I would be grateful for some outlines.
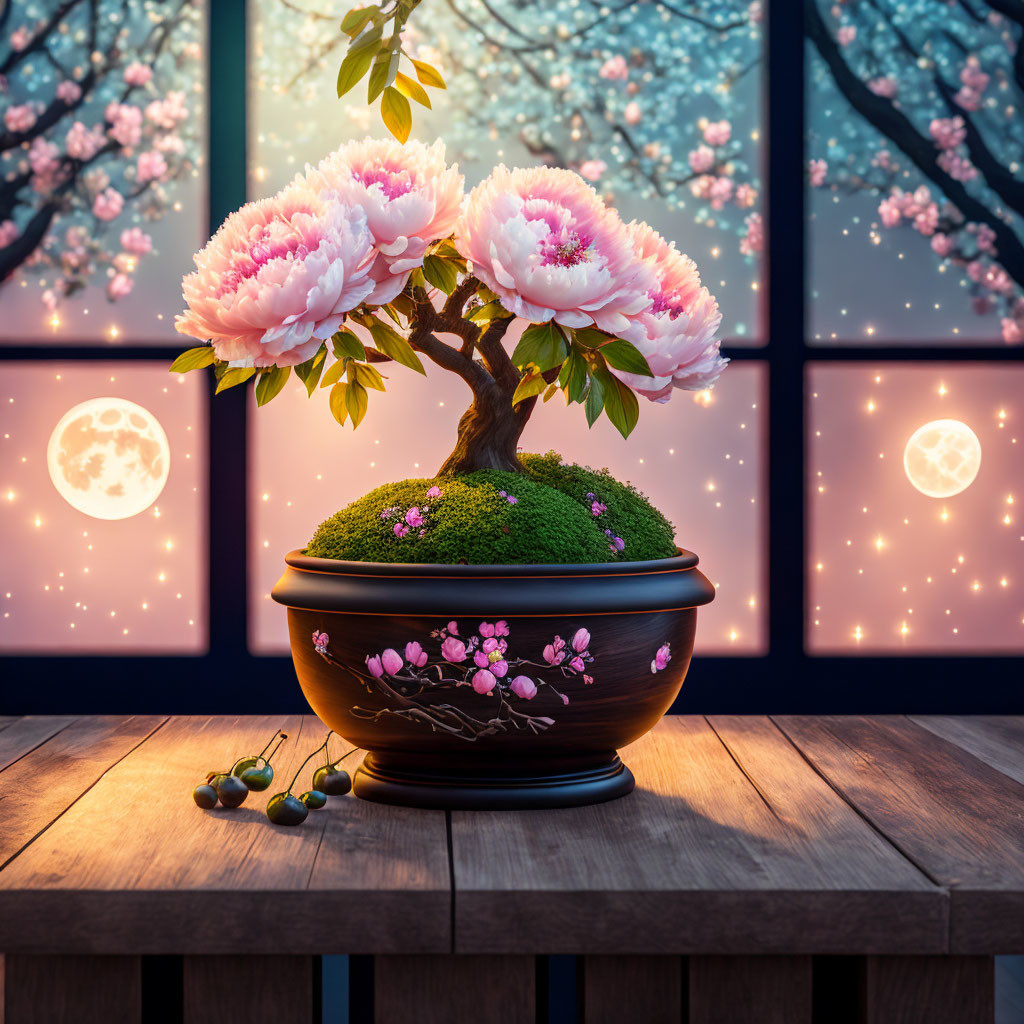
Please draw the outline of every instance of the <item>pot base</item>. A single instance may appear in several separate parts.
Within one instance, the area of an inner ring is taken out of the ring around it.
[[[469,775],[448,776],[389,768],[377,755],[369,754],[354,774],[353,787],[356,796],[373,802],[430,809],[463,810],[517,810],[573,807],[603,802],[629,794],[635,787],[635,777],[617,756],[606,764],[595,768],[540,776],[476,777]]]

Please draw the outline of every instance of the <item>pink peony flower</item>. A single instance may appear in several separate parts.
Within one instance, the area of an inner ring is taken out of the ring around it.
[[[415,641],[411,641],[406,644],[405,649],[405,657],[408,662],[416,667],[421,668],[427,663],[428,656],[419,643]]]
[[[382,677],[384,672],[380,655],[375,655],[366,657],[366,663],[368,671],[373,677],[378,678]]]
[[[426,498],[432,499],[441,497],[443,492],[435,485],[430,488],[426,493]]]
[[[381,655],[381,662],[384,672],[390,675],[394,675],[400,672],[403,667],[403,659],[394,649],[388,648],[383,651]]]
[[[553,320],[568,327],[596,326],[615,335],[628,328],[631,317],[651,305],[647,292],[652,284],[650,269],[632,258],[627,231],[615,212],[606,208],[594,190],[572,171],[552,168],[508,169],[501,165],[471,193],[456,228],[456,246],[472,264],[474,273],[500,297],[503,307],[532,323]]]
[[[624,110],[624,118],[627,124],[632,125],[637,125],[642,121],[643,115],[642,109],[639,103],[635,101],[631,101],[626,106]]]
[[[587,629],[581,627],[574,635],[571,641],[571,646],[574,651],[582,653],[588,649],[591,639],[591,635]]]
[[[400,522],[393,525],[393,532],[397,538],[404,538],[409,532],[409,526],[402,522]]]
[[[162,154],[154,151],[140,153],[137,163],[137,180],[140,184],[153,180],[157,180],[165,176],[168,170],[168,166]]]
[[[20,133],[29,131],[34,125],[37,119],[35,109],[31,103],[10,106],[5,112],[3,119],[7,129],[13,133]]]
[[[688,162],[691,169],[698,174],[702,174],[708,171],[714,166],[715,160],[715,155],[713,150],[709,146],[702,144],[688,154]]]
[[[813,159],[809,161],[809,181],[812,187],[819,187],[824,184],[827,174],[828,166],[826,161],[821,159]]]
[[[460,640],[453,636],[449,636],[443,642],[441,648],[441,652],[446,661],[454,664],[464,662],[467,656],[466,645]]]
[[[78,83],[70,79],[65,79],[58,84],[56,88],[56,97],[69,106],[77,102],[83,93]]]
[[[636,316],[629,337],[645,357],[654,376],[646,377],[615,370],[616,375],[632,388],[652,401],[664,402],[670,398],[672,389],[699,390],[712,386],[728,362],[719,353],[719,342],[713,337],[722,318],[715,300],[701,283],[695,264],[647,224],[635,221],[630,227],[637,257],[652,268],[656,282],[650,294],[653,301],[650,308]]]
[[[493,690],[496,685],[497,681],[492,672],[486,669],[480,669],[473,674],[472,683],[473,689],[479,694],[483,695],[488,694]]]
[[[376,254],[363,212],[328,196],[318,195],[303,185],[293,183],[273,198],[252,202],[231,215],[195,259],[197,271],[185,277],[182,290],[189,308],[175,319],[178,332],[212,342],[218,358],[227,361],[247,360],[256,366],[292,366],[310,358],[339,327],[347,313],[365,300],[375,287],[368,273]]]
[[[599,71],[599,76],[604,79],[611,80],[627,80],[629,72],[625,58],[621,55],[615,55],[604,62]]]
[[[316,651],[321,654],[327,653],[326,652],[329,641],[329,635],[325,632],[315,630],[312,634],[312,640]]]
[[[668,664],[671,660],[671,647],[669,643],[665,643],[657,651],[654,658],[651,663],[651,672],[652,674],[665,669]]]
[[[76,160],[86,161],[92,158],[104,144],[105,138],[101,129],[97,127],[89,129],[81,122],[75,121],[65,136],[65,147],[68,156]]]
[[[13,220],[8,219],[0,222],[0,249],[5,248],[13,243],[19,237],[20,232],[16,224]]]
[[[412,506],[405,514],[405,522],[411,527],[417,528],[422,527],[425,521],[418,506]]]
[[[117,273],[109,282],[106,289],[108,298],[112,301],[115,301],[126,296],[132,291],[134,280],[128,275],[124,273]]]
[[[528,676],[520,675],[514,678],[510,685],[511,691],[524,700],[530,700],[537,695],[537,686]]]
[[[705,142],[709,145],[715,147],[722,146],[729,142],[731,135],[731,123],[727,120],[718,121],[707,124],[703,131],[703,137]]]
[[[135,60],[125,68],[123,77],[127,85],[138,87],[144,86],[153,78],[153,72],[150,67]]]
[[[137,226],[122,231],[120,238],[120,245],[126,251],[135,255],[145,255],[152,250],[152,238]]]
[[[121,214],[124,204],[124,198],[117,190],[111,187],[107,187],[95,197],[92,208],[92,212],[100,221],[111,221]]]
[[[143,114],[141,109],[130,104],[123,104],[112,102],[106,108],[104,116],[109,125],[107,131],[108,135],[124,147],[132,147],[138,145],[141,139]]]
[[[305,179],[314,190],[330,190],[343,201],[365,211],[369,231],[380,254],[370,274],[379,286],[369,301],[387,303],[402,291],[411,272],[421,266],[429,244],[452,233],[462,204],[464,180],[457,166],[447,167],[444,146],[440,139],[429,147],[415,140],[402,145],[393,139],[366,139],[345,144],[314,167],[306,168]]]
[[[607,165],[604,161],[597,159],[583,161],[578,169],[581,176],[590,181],[598,181],[607,169]]]

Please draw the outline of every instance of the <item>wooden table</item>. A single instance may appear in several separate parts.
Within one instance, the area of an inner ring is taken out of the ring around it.
[[[534,1022],[537,954],[581,955],[586,1022],[671,1021],[695,1024],[800,1024],[811,1021],[812,1004],[845,983],[868,1024],[974,1024],[993,1019],[993,953],[1024,953],[1024,718],[846,717],[672,717],[622,754],[637,776],[637,792],[613,803],[563,811],[449,813],[388,807],[340,797],[295,829],[272,827],[263,814],[266,795],[253,794],[239,810],[199,811],[190,794],[208,769],[224,769],[281,727],[291,735],[276,770],[286,781],[325,732],[315,717],[133,717],[0,718],[0,948],[6,955],[4,996],[7,1022],[139,1022],[147,954],[181,954],[187,1024],[311,1022],[317,954],[371,953],[377,1022]]]

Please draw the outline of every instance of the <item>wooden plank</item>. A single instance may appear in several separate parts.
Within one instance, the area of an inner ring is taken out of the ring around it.
[[[944,956],[940,957],[920,956],[876,957],[866,957],[863,1016],[864,1024],[993,1024],[995,990],[993,958],[989,957]]]
[[[445,950],[450,948],[450,897],[444,812],[413,812],[337,797],[297,828],[272,826],[263,812],[269,796],[287,786],[302,760],[321,742],[327,730],[312,716],[173,719],[109,772],[21,856],[0,873],[0,947],[21,952],[65,951],[216,954],[325,953]],[[277,778],[266,794],[252,794],[241,808],[201,811],[193,803],[191,792],[208,770],[228,769],[237,756],[259,751],[278,727],[290,734],[275,763]],[[307,785],[315,765],[308,765],[296,791]],[[346,747],[338,740],[331,753],[337,758]],[[409,928],[410,913],[418,926]]]
[[[31,737],[32,747],[0,773],[0,868],[56,820],[120,759],[128,754],[160,726],[164,719],[158,716],[103,716],[78,719],[58,728],[54,719],[48,719],[45,728],[34,730]],[[0,734],[0,744],[29,719],[23,720]],[[45,742],[39,738],[47,732],[51,738]]]
[[[812,1011],[812,958],[808,956],[761,956],[749,957],[695,956],[689,958],[689,1024],[810,1024]]]
[[[75,716],[27,716],[10,721],[0,734],[0,771],[2,771],[75,721]]]
[[[142,1010],[140,957],[134,956],[91,956],[87,955],[41,956],[8,955],[4,958],[2,1011],[0,1019],[7,1024],[139,1024]]]
[[[534,1024],[536,1017],[535,961],[532,956],[429,955],[425,956],[379,956],[374,960],[374,1024],[450,1024],[457,1021],[478,1024]]]
[[[630,1020],[641,1021],[645,1024],[679,1024],[683,1019],[683,994],[682,973],[685,961],[677,956],[586,956],[583,967],[583,1024],[618,1024]]]
[[[314,981],[313,958],[309,956],[279,955],[273,956],[244,954],[240,952],[233,956],[185,956],[184,961],[184,1024],[225,1024],[230,1021],[248,1024],[314,1024]]]
[[[545,811],[452,813],[457,952],[530,952],[612,954],[850,952],[943,952],[946,947],[946,897],[832,791],[766,718],[713,719],[721,737],[703,718],[671,717],[622,753],[638,779],[637,791],[622,800],[552,813]]]
[[[910,716],[911,720],[933,733],[955,744],[1019,783],[1024,784],[1024,716]]]
[[[784,717],[776,720],[808,758],[855,807],[932,878],[950,890],[950,952],[967,954],[1024,953],[1024,787],[961,748],[903,717]]]

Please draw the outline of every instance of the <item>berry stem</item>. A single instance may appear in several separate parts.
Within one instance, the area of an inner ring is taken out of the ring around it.
[[[327,740],[331,734],[330,730],[324,742],[309,754],[299,767],[287,789],[285,794],[290,794],[292,789],[303,769],[314,756],[322,751],[325,751],[327,746]]]
[[[287,734],[279,730],[276,731],[258,756],[259,758],[263,758],[267,751],[273,743],[276,738],[280,735],[282,740],[287,738]]]
[[[272,759],[276,754],[281,745],[287,737],[287,734],[281,734],[281,737],[271,753],[268,757],[264,758],[265,764],[270,765]],[[263,748],[265,753],[267,748]],[[261,753],[260,758],[264,757]]]

